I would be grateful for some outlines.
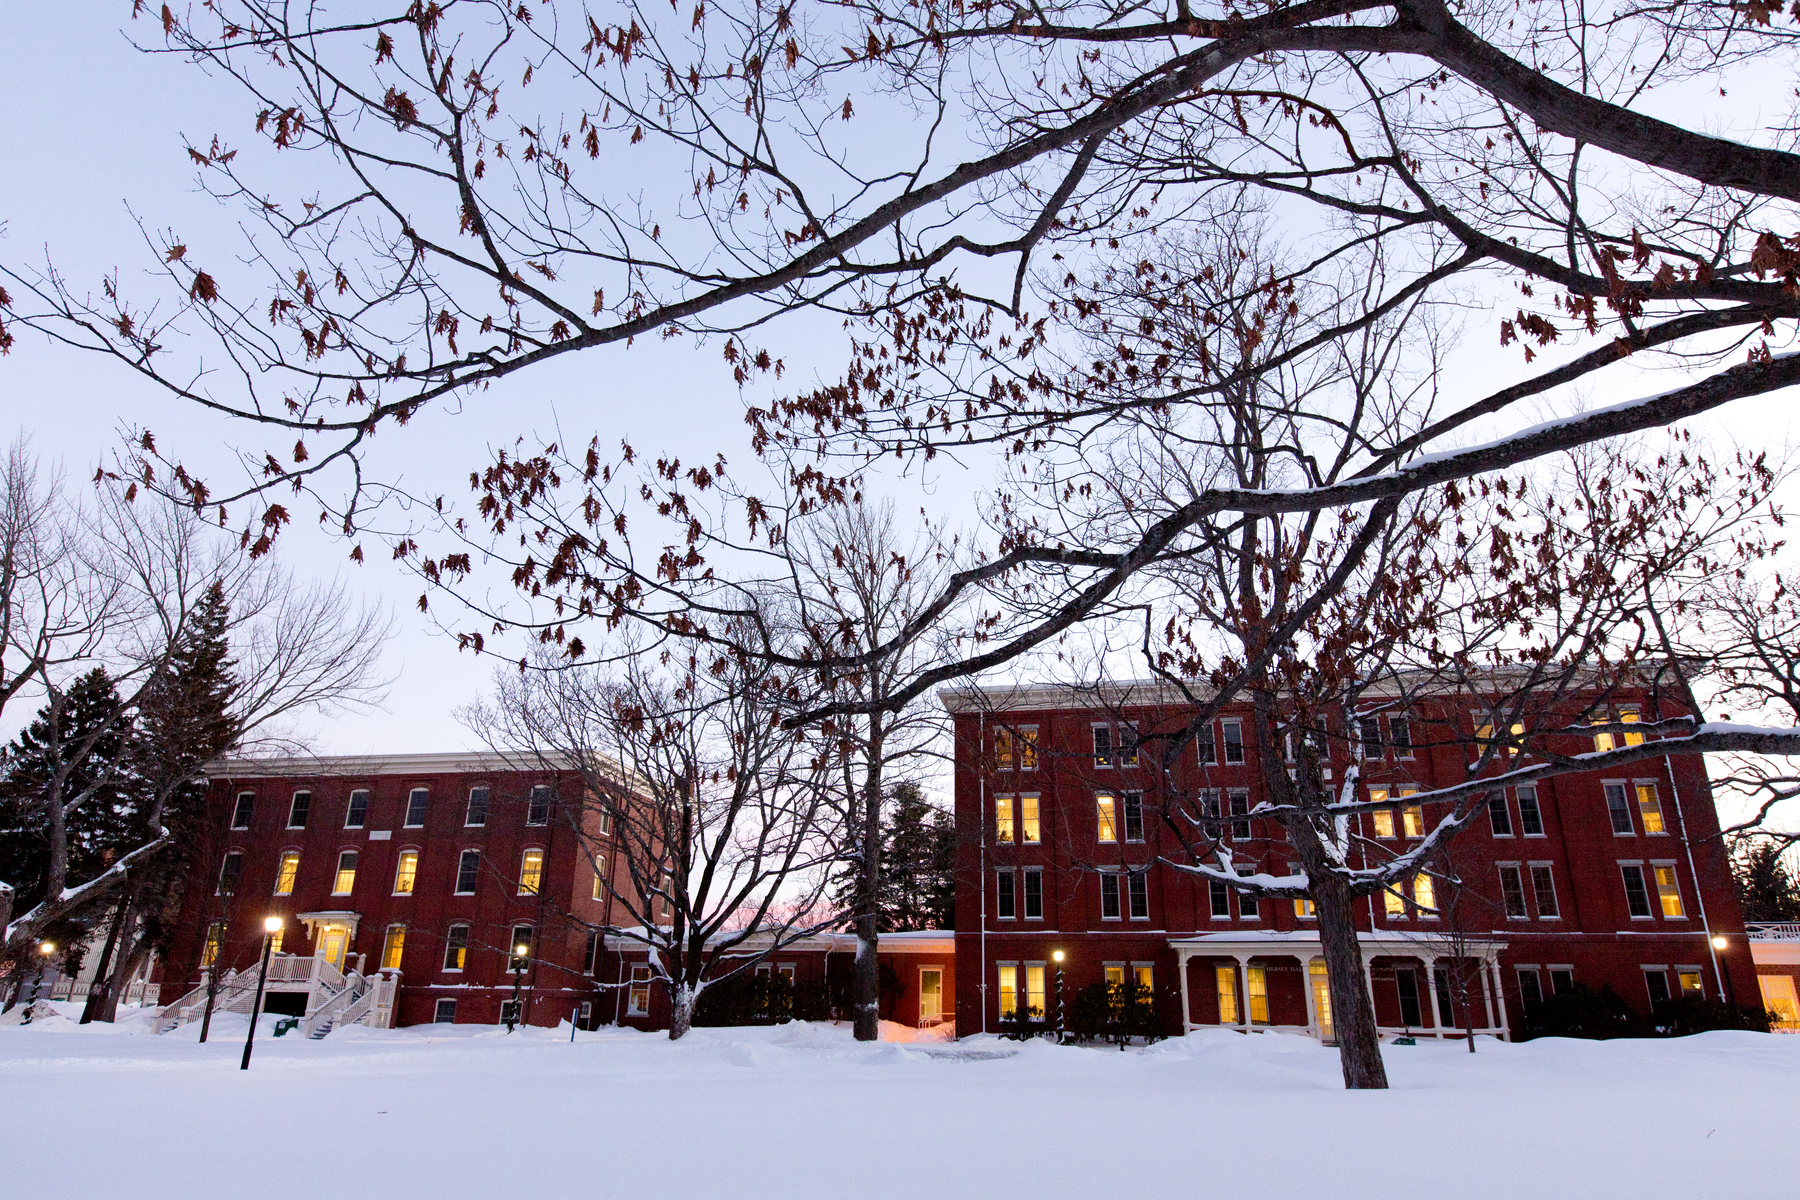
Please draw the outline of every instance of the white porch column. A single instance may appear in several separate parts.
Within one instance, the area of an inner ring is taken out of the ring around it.
[[[1490,951],[1490,963],[1495,982],[1496,1005],[1498,1009],[1503,1040],[1510,1041],[1510,1023],[1504,1000],[1504,977],[1497,951]]]
[[[1189,966],[1192,952],[1184,947],[1178,949],[1178,967],[1184,1036],[1190,1033],[1193,1026],[1189,993]]]
[[[1426,984],[1430,998],[1434,1029],[1434,1036],[1441,1040],[1444,1035],[1444,1022],[1440,1007],[1436,983],[1438,955],[1422,956],[1425,962]]]
[[[1499,1027],[1494,1013],[1495,996],[1489,984],[1486,956],[1484,955],[1477,970],[1477,977],[1480,981],[1486,1018],[1486,1026],[1490,1029]]]
[[[1248,973],[1251,955],[1242,953],[1232,955],[1236,964],[1234,968],[1239,1001],[1237,1027],[1247,1032],[1254,1028],[1248,986]]]
[[[1362,966],[1362,983],[1369,1002],[1372,1018],[1376,1012],[1376,1003],[1373,991],[1372,966],[1374,954],[1366,949],[1361,952]],[[1377,1017],[1375,1023],[1379,1025]]]

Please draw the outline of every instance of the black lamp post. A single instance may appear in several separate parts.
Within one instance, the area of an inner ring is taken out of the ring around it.
[[[258,978],[251,1011],[249,1029],[240,1066],[240,1070],[247,1070],[250,1062],[257,1022],[260,1011],[267,971],[272,953],[273,937],[283,926],[283,920],[277,916],[271,916],[265,919],[265,937]]]
[[[1063,968],[1064,952],[1059,949],[1053,952],[1053,959],[1056,965],[1055,979],[1057,1012],[1056,1019],[1056,1039],[1059,1044],[1063,1042],[1064,1033]]]
[[[507,1012],[506,1026],[508,1034],[512,1033],[520,1017],[520,990],[529,947],[523,943],[513,946],[514,981],[510,1006]]]
[[[56,949],[55,943],[48,941],[43,941],[38,948],[42,959],[39,968],[33,978],[31,993],[26,1002],[25,1012],[21,1025],[28,1025],[32,1018],[32,1010],[45,974],[48,969],[49,959]]]
[[[1720,954],[1716,961],[1718,972],[1724,979],[1727,991],[1727,998],[1732,1010],[1734,1028],[1738,1025],[1739,1017],[1735,995],[1735,988],[1724,953],[1728,945],[1727,939],[1722,936],[1714,936],[1711,940],[1713,948]]]

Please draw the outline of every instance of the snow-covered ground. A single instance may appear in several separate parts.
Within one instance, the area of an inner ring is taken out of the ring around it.
[[[1517,1197],[1792,1194],[1800,1159],[1800,1038],[1719,1032],[1676,1041],[1483,1043],[1472,1057],[1461,1044],[1388,1047],[1389,1093],[1344,1093],[1335,1052],[1296,1036],[1207,1033],[1129,1052],[995,1041],[857,1045],[843,1026],[695,1030],[683,1042],[621,1030],[582,1034],[435,1025],[388,1032],[342,1029],[321,1042],[276,1037],[265,1016],[250,1072],[238,1071],[245,1018],[222,1017],[204,1046],[193,1027],[159,1038],[130,1022],[81,1028],[66,1020],[0,1028],[0,1196],[147,1197],[614,1197],[754,1198],[1241,1195]]]

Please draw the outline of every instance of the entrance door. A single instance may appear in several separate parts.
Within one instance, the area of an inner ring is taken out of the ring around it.
[[[919,1020],[921,1024],[934,1024],[942,1020],[942,968],[920,968],[920,1003]]]
[[[1782,975],[1764,975],[1758,977],[1764,1008],[1777,1014],[1776,1028],[1787,1030],[1800,1030],[1800,1002],[1797,998],[1794,977]]]
[[[325,925],[320,928],[318,940],[317,956],[341,971],[343,967],[348,940],[348,930],[342,925]]]
[[[1321,961],[1313,961],[1309,966],[1309,975],[1319,1027],[1319,1034],[1322,1041],[1333,1041],[1333,1028],[1328,977],[1325,964]]]

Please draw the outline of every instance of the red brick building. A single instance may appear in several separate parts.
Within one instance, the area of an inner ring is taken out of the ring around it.
[[[1303,1028],[1330,1035],[1329,999],[1317,935],[1303,901],[1254,900],[1157,860],[1185,861],[1178,841],[1154,821],[1161,775],[1148,769],[1153,733],[1186,724],[1184,707],[1151,685],[1102,689],[1002,688],[941,693],[955,728],[957,1022],[959,1035],[995,1030],[1002,1013],[1022,1003],[1054,1015],[1059,951],[1065,1002],[1088,983],[1135,977],[1152,988],[1161,1025],[1169,1034],[1209,1025]],[[1656,999],[1689,993],[1754,1002],[1757,982],[1703,764],[1697,755],[1641,760],[1620,771],[1566,775],[1502,790],[1448,851],[1459,889],[1423,873],[1394,892],[1361,902],[1357,922],[1378,1024],[1384,1030],[1434,1033],[1469,1026],[1505,1037],[1520,1028],[1527,1005],[1570,984],[1609,985],[1642,1012]],[[1393,799],[1395,807],[1356,818],[1371,865],[1416,844],[1448,806],[1406,803],[1406,795],[1464,781],[1478,724],[1473,712],[1375,712],[1358,725],[1364,796]],[[1248,816],[1262,796],[1248,708],[1227,710],[1171,772],[1185,795],[1204,794],[1204,812],[1230,840],[1241,872],[1290,873],[1293,859],[1278,825]],[[1610,705],[1617,720],[1656,719],[1641,696]],[[1337,738],[1326,775],[1342,785],[1352,746]],[[1570,754],[1596,749],[1587,736],[1571,735],[1553,749]],[[1461,731],[1461,738],[1416,736],[1412,724]]]

